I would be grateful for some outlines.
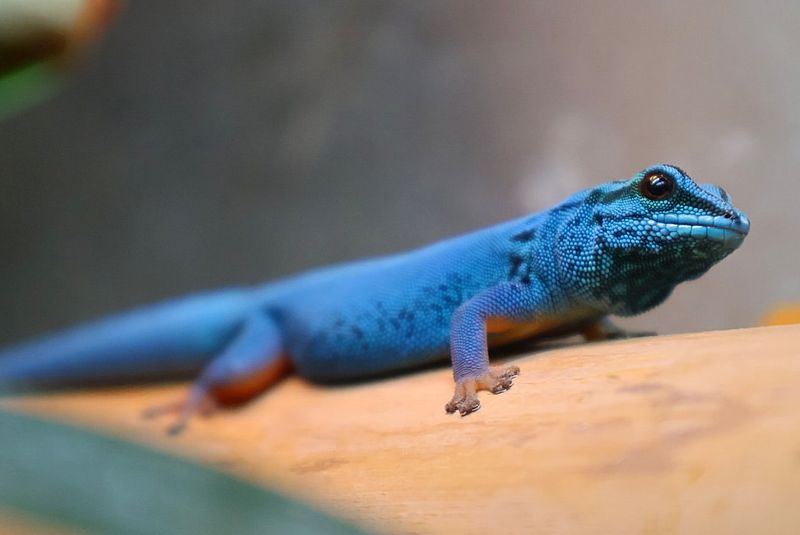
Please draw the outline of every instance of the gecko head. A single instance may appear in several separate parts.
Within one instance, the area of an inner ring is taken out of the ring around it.
[[[681,169],[673,165],[660,164],[646,168],[627,181],[613,183],[601,198],[595,219],[602,223],[604,214],[610,216],[604,229],[612,246],[625,249],[632,246],[639,250],[656,253],[674,253],[677,248],[688,254],[702,258],[712,257],[716,254],[729,254],[740,245],[749,231],[750,222],[745,214],[734,206],[729,195],[718,185],[698,185]]]
[[[592,210],[596,250],[603,271],[608,274],[607,285],[620,287],[620,292],[628,296],[639,296],[649,293],[667,296],[674,286],[683,281],[697,278],[740,246],[749,231],[750,223],[746,214],[734,206],[729,195],[720,186],[696,184],[682,169],[672,165],[658,164],[645,169],[628,180],[612,182],[596,189],[594,195],[596,200]]]

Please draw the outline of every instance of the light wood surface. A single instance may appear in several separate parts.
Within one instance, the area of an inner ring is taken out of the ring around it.
[[[108,390],[30,397],[4,403],[27,411],[75,421],[166,448],[291,492],[335,513],[392,533],[522,533],[670,534],[675,533],[800,534],[800,326],[784,326],[565,346],[513,359],[523,372],[512,389],[501,395],[481,394],[483,409],[465,418],[445,414],[443,408],[453,389],[450,369],[443,368],[383,381],[333,388],[315,387],[293,377],[248,406],[195,421],[181,437],[164,436],[166,422],[141,420],[143,408],[174,399],[185,391],[185,385]]]

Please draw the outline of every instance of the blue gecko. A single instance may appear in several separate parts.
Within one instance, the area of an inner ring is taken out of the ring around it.
[[[623,334],[605,319],[609,315],[629,316],[643,312],[663,302],[678,283],[696,278],[740,246],[749,230],[749,221],[720,186],[697,184],[680,168],[662,164],[649,167],[627,180],[613,181],[575,194],[551,209],[405,253],[320,269],[253,288],[234,288],[198,294],[147,307],[0,350],[0,385],[13,389],[34,389],[165,378],[200,373],[186,400],[168,408],[179,412],[175,432],[209,401],[237,402],[263,391],[292,369],[311,382],[330,383],[387,375],[433,363],[451,354],[456,387],[445,411],[465,415],[479,409],[478,390],[500,393],[510,388],[518,367],[490,368],[487,348],[544,335],[580,333],[589,339],[603,339]]]

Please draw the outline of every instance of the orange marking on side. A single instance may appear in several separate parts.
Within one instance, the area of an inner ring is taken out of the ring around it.
[[[506,318],[499,317],[497,318],[491,318],[487,320],[486,325],[487,333],[494,334],[499,333],[503,333],[516,328],[521,324]]]
[[[505,318],[490,318],[486,323],[489,347],[494,347],[518,341],[551,334],[565,335],[579,332],[585,328],[586,315],[577,313],[570,317],[558,319],[551,319],[545,318],[534,321],[520,322]]]
[[[215,387],[211,392],[211,396],[220,404],[231,406],[240,405],[252,399],[279,381],[291,372],[293,367],[288,357],[282,356],[264,369],[256,371],[241,379],[224,385]]]
[[[522,323],[504,318],[494,318],[487,321],[488,342],[490,347],[494,346],[507,344],[512,342],[530,338],[543,334],[554,329],[564,323],[551,320],[542,320]]]

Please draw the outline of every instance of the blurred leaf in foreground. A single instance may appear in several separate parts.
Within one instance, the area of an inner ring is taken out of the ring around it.
[[[85,54],[86,50],[105,32],[119,9],[119,0],[0,0],[0,120],[12,113],[20,111],[41,101],[53,94],[60,87],[63,74]]]
[[[274,533],[309,534],[361,534],[365,532],[280,495],[213,470],[151,449],[69,426],[0,410],[0,439],[3,443],[0,458],[0,505],[54,525],[61,525],[91,533],[138,534],[211,534],[232,533],[237,535]]]
[[[0,77],[0,121],[12,114],[32,106],[48,98],[57,91],[61,84],[61,79],[47,63],[36,63]]]

